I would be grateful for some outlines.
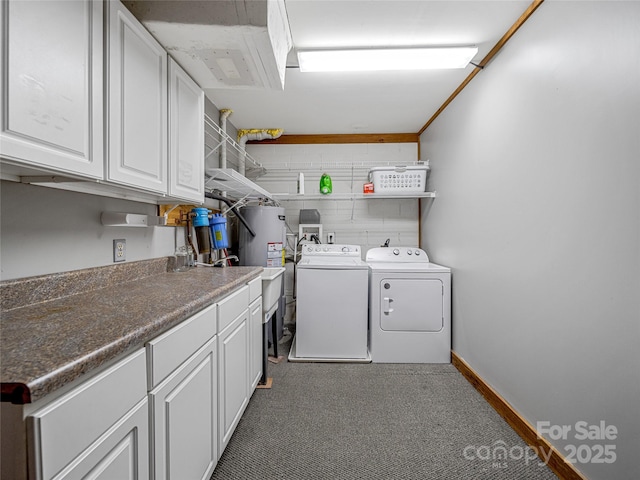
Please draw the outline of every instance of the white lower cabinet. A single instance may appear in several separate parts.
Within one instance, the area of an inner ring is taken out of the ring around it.
[[[141,349],[33,413],[27,419],[31,436],[31,477],[39,480],[50,479],[113,478],[124,479],[149,479],[148,461],[149,451],[148,413],[146,393],[145,351]]]
[[[67,479],[168,480],[205,480],[209,478],[243,414],[261,374],[262,326],[262,308],[261,285],[254,280],[150,341],[142,348],[62,394],[52,394],[51,399],[42,399],[18,415],[26,420],[29,468],[14,470],[12,478],[29,480]]]
[[[218,381],[219,455],[223,452],[248,403],[250,397],[249,386],[249,287],[245,286],[228,296],[218,304],[218,368],[219,376]]]
[[[224,451],[249,401],[248,362],[248,309],[244,310],[219,336],[218,340],[219,344],[218,358],[219,364],[219,381],[218,385],[219,405],[219,456]]]
[[[147,343],[147,363],[152,446],[151,451],[151,478],[158,480],[180,479],[191,480],[207,479],[212,473],[218,458],[217,437],[218,433],[217,404],[217,309],[215,304],[204,309]]]
[[[263,321],[262,298],[262,276],[256,278],[248,283],[249,291],[249,381],[250,395],[254,392],[263,374],[263,353],[266,354],[263,350]]]
[[[262,375],[262,350],[263,340],[262,319],[263,315],[262,308],[262,296],[252,302],[249,308],[249,334],[250,338],[249,343],[249,382],[250,392],[254,391],[258,384]]]
[[[147,399],[144,399],[89,448],[69,468],[54,478],[58,479],[75,480],[99,479],[104,480],[138,480],[148,478],[147,449],[148,436],[147,427],[148,418]]]
[[[153,433],[152,466],[152,477],[156,480],[183,479],[208,479],[213,471],[218,458],[217,435],[217,337],[213,337],[196,353],[149,394]]]

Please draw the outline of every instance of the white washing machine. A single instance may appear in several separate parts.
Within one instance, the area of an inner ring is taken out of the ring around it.
[[[369,348],[372,362],[381,363],[451,363],[451,273],[450,268],[430,263],[426,251],[413,247],[380,247],[371,249],[367,252],[366,260],[369,265]]]
[[[289,361],[360,362],[370,362],[368,351],[368,264],[361,259],[361,246],[353,245],[323,244],[309,244],[303,246],[301,259],[296,266],[296,333],[289,357]]]

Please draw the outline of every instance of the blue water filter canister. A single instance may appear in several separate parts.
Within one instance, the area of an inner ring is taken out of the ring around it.
[[[226,227],[227,225],[227,219],[220,214],[214,214],[210,220],[209,224],[211,231],[211,236],[213,243],[213,249],[225,249],[229,247]]]
[[[206,208],[193,208],[191,211],[192,214],[194,214],[192,221],[194,227],[205,227],[209,226],[209,218],[208,216],[211,211]]]

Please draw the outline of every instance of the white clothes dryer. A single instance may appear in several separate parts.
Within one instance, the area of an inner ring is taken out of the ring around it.
[[[378,247],[368,250],[366,257],[369,268],[369,348],[372,362],[381,363],[451,363],[451,273],[450,268],[431,263],[425,251],[414,247]]]
[[[289,357],[290,361],[354,362],[370,362],[368,351],[368,265],[361,259],[361,248],[357,245],[319,244],[305,244],[302,250],[302,259],[297,263],[296,284],[297,289],[296,302],[296,333]]]

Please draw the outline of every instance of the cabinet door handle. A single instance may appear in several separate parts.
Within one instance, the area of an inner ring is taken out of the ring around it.
[[[389,297],[383,297],[383,313],[388,315],[389,314],[392,312],[393,312],[393,308],[390,307],[390,303],[394,300]]]

